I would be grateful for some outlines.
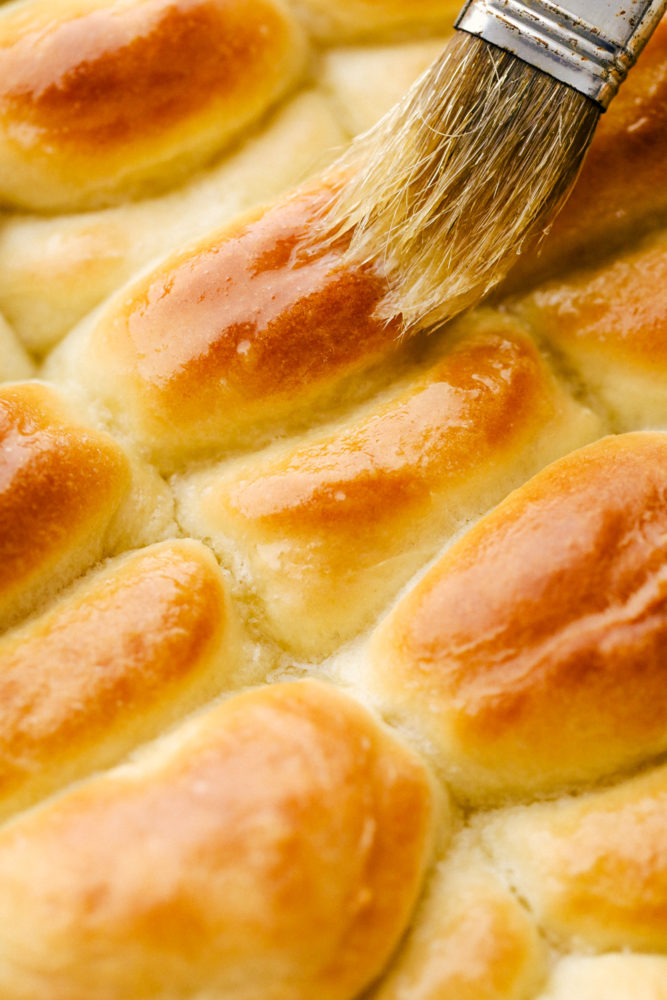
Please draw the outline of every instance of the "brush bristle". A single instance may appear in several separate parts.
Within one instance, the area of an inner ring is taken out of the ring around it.
[[[569,193],[595,129],[600,111],[589,99],[476,37],[458,32],[438,60],[394,109],[372,130],[359,138],[335,169],[334,176],[346,176],[328,210],[325,223],[334,237],[347,236],[349,260],[359,264],[379,263],[390,279],[391,292],[382,308],[388,319],[402,317],[403,331],[444,322],[484,297],[504,276],[531,239],[546,230]]]

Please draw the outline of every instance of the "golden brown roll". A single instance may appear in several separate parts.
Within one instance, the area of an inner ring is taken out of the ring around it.
[[[373,123],[441,48],[460,3],[433,0],[0,0],[0,315],[0,544],[0,1000],[667,1000],[665,962],[667,451],[663,357],[667,102],[667,21],[662,25],[603,122],[572,200],[538,250],[526,253],[493,302],[440,329],[398,340],[399,323],[382,319],[387,287],[382,250],[361,270],[342,263],[346,244],[321,232],[320,214],[338,181],[316,179],[353,135]]]
[[[547,970],[547,950],[530,915],[492,869],[482,851],[468,843],[465,834],[434,876],[425,901],[415,916],[413,931],[377,990],[372,993],[373,1000],[532,1000],[545,979]]]
[[[667,231],[663,230],[598,268],[579,272],[565,280],[551,282],[517,304],[515,310],[563,353],[595,393],[604,400],[617,429],[667,425],[667,393],[664,388],[667,372],[667,296],[663,293],[667,283]]]
[[[21,0],[0,10],[0,199],[11,205],[41,210],[88,207],[170,185],[209,158],[280,96],[302,68],[303,46],[298,27],[280,0],[62,0],[54,7],[52,0]]]
[[[178,999],[207,996],[232,1000],[349,1000],[382,971],[410,917],[432,849],[435,808],[432,784],[422,763],[351,699],[324,685],[309,682],[262,689],[223,702],[126,767],[84,784],[0,831],[0,994],[20,1000],[106,1000],[113,997]]]
[[[259,597],[272,636],[301,655],[322,656],[372,622],[386,603],[461,525],[479,516],[540,467],[600,433],[597,419],[565,392],[519,324],[491,311],[461,322],[449,336],[457,345],[400,383],[393,392],[332,431],[272,450],[265,459],[254,457],[229,471],[216,467],[189,477],[177,488],[179,521],[188,533],[207,539],[242,583],[242,592],[254,608]]]
[[[43,797],[52,789],[114,761],[135,744],[163,731],[174,719],[228,686],[237,666],[231,610],[219,570],[208,549],[194,541],[175,541],[150,547],[124,558],[86,579],[45,614],[0,639],[0,814],[4,816]]]
[[[517,491],[455,544],[395,610],[374,638],[369,682],[391,715],[417,727],[433,743],[448,778],[463,797],[477,802],[509,795],[524,796],[611,775],[667,750],[667,705],[664,650],[667,639],[667,434],[638,433],[605,439],[558,461]]]
[[[386,281],[374,265],[358,270],[340,262],[341,251],[337,244],[324,249],[312,236],[317,213],[330,195],[330,187],[318,185],[287,197],[174,256],[112,299],[107,307],[68,338],[46,368],[52,378],[77,381],[106,404],[116,421],[162,466],[172,468],[197,455],[263,439],[260,435],[288,418],[302,421],[312,406],[339,391],[342,383],[398,351],[397,324],[385,323],[375,312],[386,291]]]
[[[24,344],[42,357],[81,319],[147,264],[230,221],[240,212],[277,195],[299,181],[317,165],[324,164],[345,141],[345,133],[329,100],[315,89],[304,90],[278,109],[259,134],[254,133],[219,163],[194,175],[174,190],[155,197],[121,204],[102,210],[49,217],[26,215],[8,216],[0,229],[0,305]],[[39,282],[39,296],[35,295],[35,282]]]
[[[663,766],[616,787],[577,798],[521,808],[492,820],[484,833],[485,842],[541,924],[550,934],[602,951],[626,948],[664,953],[667,942],[664,914],[667,903],[667,864],[664,835],[667,822],[667,771]]]
[[[35,382],[5,386],[0,389],[0,585],[0,625],[5,627],[21,614],[25,614],[96,561],[105,550],[105,535],[130,488],[130,469],[128,459],[113,439],[78,422],[51,389]]]

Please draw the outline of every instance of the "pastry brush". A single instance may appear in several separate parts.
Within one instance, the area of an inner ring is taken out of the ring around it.
[[[391,289],[381,308],[384,316],[400,320],[404,331],[444,322],[482,298],[506,275],[518,255],[547,229],[573,186],[598,122],[667,8],[666,0],[468,0],[456,22],[457,31],[444,51],[402,100],[379,124],[356,140],[335,170],[334,195],[325,215],[327,231],[344,238],[345,256],[357,265],[382,262]]]

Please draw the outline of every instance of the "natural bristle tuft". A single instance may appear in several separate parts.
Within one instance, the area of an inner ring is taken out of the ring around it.
[[[334,171],[348,179],[338,188],[324,221],[333,236],[349,235],[348,258],[356,263],[379,263],[390,279],[391,292],[382,307],[388,318],[401,316],[404,331],[444,322],[481,299],[504,277],[529,241],[548,227],[571,190],[601,113],[592,101],[510,55],[473,36],[458,32],[440,57],[399,104],[369,132],[358,138]]]

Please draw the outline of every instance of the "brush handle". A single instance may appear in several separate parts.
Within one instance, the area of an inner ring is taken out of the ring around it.
[[[606,109],[667,8],[667,0],[531,0],[468,0],[459,16],[456,27],[514,54],[519,58],[582,93]]]

